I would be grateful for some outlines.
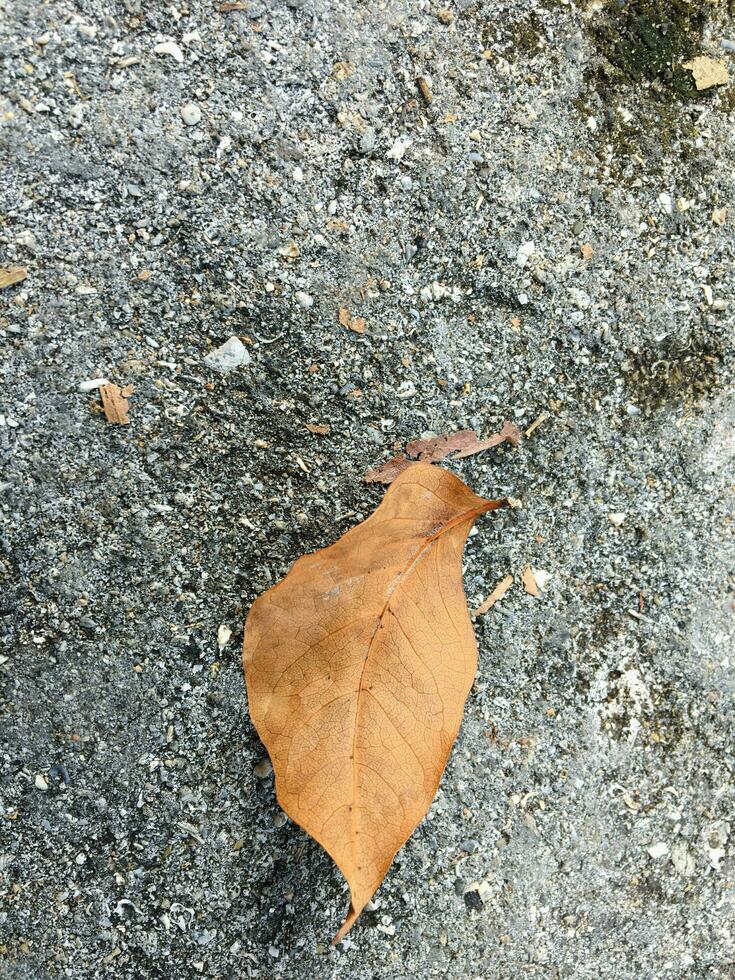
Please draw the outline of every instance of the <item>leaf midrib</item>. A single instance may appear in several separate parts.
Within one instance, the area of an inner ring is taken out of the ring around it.
[[[422,556],[436,540],[453,528],[465,522],[502,505],[500,501],[486,501],[483,505],[465,512],[450,520],[437,531],[425,540],[412,556],[399,576],[398,580],[390,592],[378,617],[377,624],[370,639],[358,682],[356,696],[355,717],[353,725],[353,739],[351,755],[352,773],[352,800],[350,810],[350,844],[354,864],[356,844],[355,826],[356,814],[356,775],[358,766],[356,757],[357,749],[356,740],[363,689],[363,683],[374,642],[383,624],[384,618],[389,609],[390,604]]]

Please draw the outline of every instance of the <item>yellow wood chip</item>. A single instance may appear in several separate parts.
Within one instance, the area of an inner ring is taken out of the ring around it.
[[[525,591],[532,596],[538,596],[539,591],[533,571],[529,565],[524,570],[522,576],[522,583]]]
[[[542,412],[535,420],[525,431],[525,436],[528,437],[548,418],[548,413]]]
[[[431,103],[434,98],[427,80],[422,76],[416,77],[416,84],[422,97],[427,104]]]
[[[6,288],[23,280],[27,277],[28,272],[27,268],[20,266],[8,266],[6,267],[0,267],[0,289]]]
[[[704,90],[714,86],[727,84],[729,77],[727,67],[724,62],[705,56],[699,56],[683,64],[684,68],[692,72],[697,90]]]
[[[340,324],[356,333],[363,334],[365,331],[365,322],[364,318],[350,315],[349,311],[345,308],[339,308],[338,317]]]
[[[134,389],[130,384],[122,388],[114,384],[108,384],[100,387],[99,391],[102,401],[103,410],[108,421],[115,424],[129,424],[128,412],[129,408],[128,398],[133,393]]]
[[[343,81],[354,73],[355,69],[355,65],[349,61],[344,60],[335,62],[332,69],[332,76],[338,81]]]
[[[502,598],[514,582],[513,575],[508,575],[501,580],[487,598],[483,602],[480,606],[475,609],[472,614],[474,618],[481,616],[489,610],[498,600]]]
[[[714,208],[712,212],[711,218],[713,223],[719,226],[723,226],[725,224],[727,217],[727,209],[723,207],[721,208]]]

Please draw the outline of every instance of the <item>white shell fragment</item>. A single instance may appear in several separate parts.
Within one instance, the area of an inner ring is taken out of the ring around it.
[[[154,53],[161,55],[167,55],[173,57],[176,62],[183,65],[184,59],[183,52],[177,43],[173,41],[166,41],[158,44],[154,47]]]

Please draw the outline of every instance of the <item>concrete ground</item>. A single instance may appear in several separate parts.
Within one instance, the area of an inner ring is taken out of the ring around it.
[[[734,538],[735,412],[732,297],[735,253],[735,81],[697,91],[687,62],[700,54],[720,61],[735,79],[735,19],[727,2],[518,0],[246,0],[239,4],[0,0],[0,266],[26,266],[27,278],[0,291],[0,510],[2,646],[0,978],[424,978],[733,978],[735,974]],[[376,507],[383,491],[361,478],[409,438],[467,427],[488,435],[507,418],[526,430],[544,412],[547,418],[523,441],[450,466],[480,494],[518,497],[524,506],[483,518],[466,551],[466,590],[474,607],[510,572],[517,583],[477,624],[480,666],[462,729],[431,812],[395,861],[374,904],[338,949],[329,945],[348,903],[343,881],[324,852],[280,812],[247,707],[240,663],[241,628],[250,603],[303,553],[326,545]],[[98,378],[133,387],[128,426],[110,424],[99,411]],[[240,337],[250,361],[223,375],[204,359],[230,337]],[[544,592],[534,599],[518,583],[527,564],[547,574]]]

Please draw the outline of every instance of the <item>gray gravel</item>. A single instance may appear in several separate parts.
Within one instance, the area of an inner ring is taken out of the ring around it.
[[[731,978],[735,976],[734,531],[735,423],[732,324],[735,200],[734,84],[697,93],[680,61],[708,53],[735,69],[727,4],[636,0],[623,4],[514,0],[351,3],[334,0],[249,0],[228,14],[209,3],[0,0],[0,265],[27,265],[28,279],[0,292],[0,499],[3,587],[0,974],[3,978],[498,978]],[[484,519],[466,549],[466,587],[474,606],[509,572],[518,582],[477,625],[481,662],[463,727],[435,803],[355,929],[338,949],[328,944],[348,903],[342,880],[325,853],[279,812],[263,750],[248,719],[239,648],[247,606],[304,552],[323,546],[374,508],[382,493],[360,478],[408,439],[468,426],[488,435],[506,418],[526,428],[544,411],[548,416],[517,449],[505,447],[453,467],[481,494],[516,496],[524,506]],[[99,379],[132,386],[129,426],[111,426],[97,409]],[[206,358],[235,336],[250,357],[223,375]],[[549,576],[536,599],[518,584],[527,564]],[[310,433],[304,423],[331,426],[328,436]]]

